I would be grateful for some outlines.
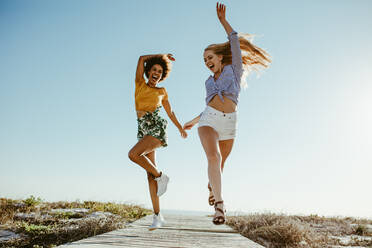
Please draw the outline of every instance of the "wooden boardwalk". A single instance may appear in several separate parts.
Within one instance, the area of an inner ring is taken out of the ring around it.
[[[202,216],[164,215],[167,224],[162,228],[149,232],[147,227],[152,223],[152,216],[147,216],[128,225],[127,228],[117,230],[60,246],[64,248],[97,248],[130,247],[144,248],[142,247],[181,248],[236,248],[240,247],[251,248],[262,248],[264,247],[244,237],[226,225],[216,226],[211,221],[212,217]]]

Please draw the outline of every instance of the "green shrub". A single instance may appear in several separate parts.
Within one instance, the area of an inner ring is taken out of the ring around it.
[[[42,235],[47,234],[52,232],[55,226],[48,225],[44,225],[38,224],[40,225],[30,224],[26,222],[22,222],[19,226],[19,228],[18,230],[24,233],[34,236]]]
[[[37,205],[41,203],[42,201],[40,197],[37,198],[32,195],[31,196],[23,201],[28,207],[32,207]]]

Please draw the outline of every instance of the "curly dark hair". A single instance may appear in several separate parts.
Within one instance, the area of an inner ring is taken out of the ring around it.
[[[155,64],[159,64],[162,68],[163,70],[162,75],[159,81],[159,82],[164,80],[168,77],[171,70],[171,62],[163,57],[164,56],[157,56],[146,60],[145,63],[144,69],[146,78],[150,77],[149,76],[149,72],[151,69]]]

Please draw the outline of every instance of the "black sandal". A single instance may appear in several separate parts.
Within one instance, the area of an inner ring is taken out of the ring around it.
[[[208,184],[208,188],[210,193],[211,193],[213,194],[209,196],[208,201],[208,202],[210,206],[214,206],[215,205],[215,201],[212,190],[211,186]]]
[[[220,216],[216,216],[214,217],[212,222],[216,225],[221,225],[225,223],[225,212],[224,208],[222,209],[217,207],[218,204],[223,204],[223,201],[217,201],[219,202],[215,202],[215,209],[216,213],[218,211],[222,213],[224,215]]]

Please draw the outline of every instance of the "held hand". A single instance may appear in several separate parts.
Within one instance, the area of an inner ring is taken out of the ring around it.
[[[196,124],[192,121],[188,121],[190,122],[185,123],[183,127],[184,130],[189,130]]]
[[[180,131],[182,138],[187,138],[187,132],[183,129],[178,130]]]
[[[218,18],[221,22],[225,20],[226,6],[223,4],[217,2],[217,4],[216,9]]]

